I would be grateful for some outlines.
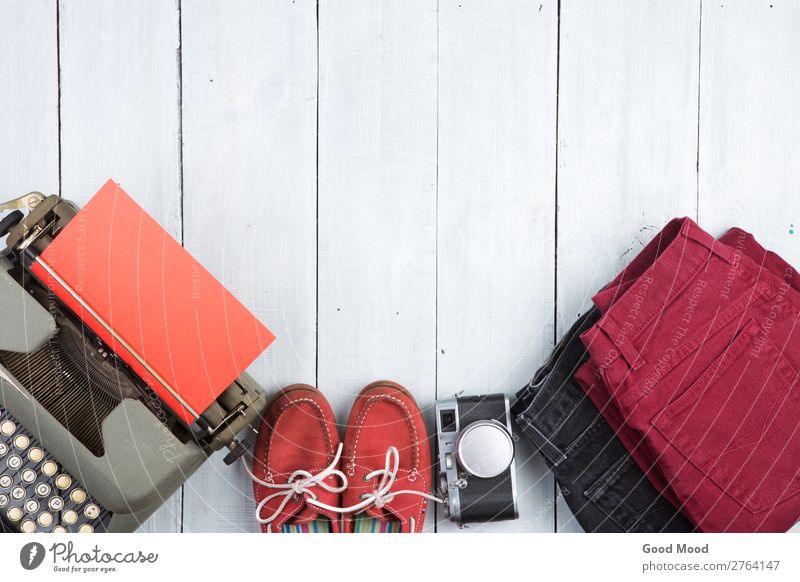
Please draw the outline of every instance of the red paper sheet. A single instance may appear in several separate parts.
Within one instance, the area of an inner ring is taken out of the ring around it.
[[[272,333],[127,194],[110,179],[46,249],[31,270],[128,364],[186,424],[190,424],[267,348],[274,338]],[[103,320],[116,332],[117,338],[102,325]],[[85,308],[74,294],[85,302]]]

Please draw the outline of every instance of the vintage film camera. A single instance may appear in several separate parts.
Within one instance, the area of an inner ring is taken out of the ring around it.
[[[514,456],[514,441],[511,424],[508,398],[501,393],[481,396],[465,397],[437,402],[436,409],[440,486],[440,492],[445,502],[444,507],[445,515],[456,523],[483,522],[516,519],[518,514]]]

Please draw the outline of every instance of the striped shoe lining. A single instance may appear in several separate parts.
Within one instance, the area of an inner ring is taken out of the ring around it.
[[[388,521],[384,522],[362,513],[356,516],[354,522],[354,533],[400,533],[402,524],[398,521]],[[329,520],[321,518],[311,522],[302,524],[284,524],[281,529],[282,533],[331,533],[331,525]]]
[[[382,521],[374,518],[364,513],[355,516],[354,525],[354,533],[399,533],[401,530],[401,523],[398,521]]]
[[[309,523],[299,524],[284,524],[281,529],[282,533],[331,533],[331,525],[329,519],[318,519]]]

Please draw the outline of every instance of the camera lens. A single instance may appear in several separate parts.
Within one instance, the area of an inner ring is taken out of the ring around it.
[[[456,451],[459,463],[463,469],[473,476],[480,478],[491,478],[499,475],[509,467],[514,457],[514,448],[513,441],[507,429],[497,421],[489,420],[483,420],[474,422],[461,431],[456,442]]]

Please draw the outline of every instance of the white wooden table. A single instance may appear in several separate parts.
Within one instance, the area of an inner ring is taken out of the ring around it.
[[[9,198],[35,188],[83,202],[110,176],[120,183],[267,324],[279,339],[250,370],[269,392],[294,381],[316,384],[326,393],[343,423],[355,393],[372,380],[389,377],[406,385],[430,414],[434,400],[458,393],[513,392],[527,381],[553,344],[597,291],[671,216],[690,215],[716,235],[738,224],[800,266],[800,215],[800,4],[781,0],[653,1],[489,0],[174,0],[0,0],[0,194]],[[255,531],[250,485],[239,467],[225,467],[219,457],[202,469],[143,529],[157,531]],[[539,456],[525,447],[518,453],[521,519],[467,531],[574,531],[578,528]],[[440,515],[427,528],[452,531]]]

